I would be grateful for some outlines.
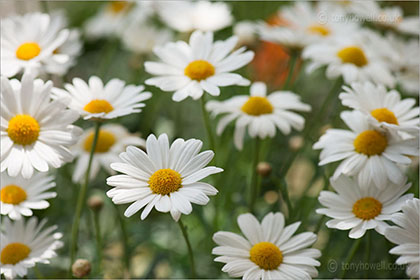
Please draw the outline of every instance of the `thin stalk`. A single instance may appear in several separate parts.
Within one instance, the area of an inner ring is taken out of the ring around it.
[[[40,271],[38,267],[38,265],[35,265],[33,268],[33,270],[37,279],[45,279],[45,278],[41,272]]]
[[[194,279],[196,278],[196,273],[194,259],[193,252],[190,241],[189,242],[188,234],[186,228],[182,222],[181,219],[179,219],[178,224],[181,230],[187,246],[188,250],[191,268],[191,278]]]
[[[250,194],[250,201],[249,208],[251,213],[254,212],[254,208],[255,206],[256,200],[259,194],[259,183],[257,171],[256,169],[259,161],[260,147],[260,140],[257,135],[256,139],[255,137],[255,142],[253,159],[251,167],[251,173]]]
[[[124,249],[124,253],[123,257],[125,269],[126,269],[127,273],[128,274],[123,277],[129,278],[130,274],[130,248],[128,242],[128,237],[125,220],[124,217],[119,210],[117,205],[114,204],[114,205],[117,215],[118,220],[120,224],[121,232],[121,237],[123,244]]]
[[[369,229],[366,233],[366,235],[365,239],[366,245],[365,250],[366,248],[365,255],[365,262],[366,264],[370,263],[370,259],[371,243],[371,232]],[[369,269],[366,269],[364,272],[364,276],[366,280],[367,279],[369,278]],[[367,267],[369,268],[369,266]]]
[[[204,123],[206,129],[207,137],[209,141],[210,145],[210,149],[216,154],[216,151],[215,142],[211,127],[210,122],[209,116],[207,111],[205,107],[205,102],[206,104],[205,98],[205,94],[203,94],[203,96],[201,98],[201,107],[202,115]]]
[[[288,192],[287,183],[285,179],[284,179],[280,182],[279,182],[281,194],[282,194],[283,199],[286,203],[288,211],[288,218],[290,219],[293,213],[293,207],[290,200]]]
[[[98,211],[93,210],[93,218],[95,230],[97,258],[97,263],[98,271],[101,272],[102,258],[102,250],[103,248],[102,243],[102,239],[100,226],[99,217],[100,212]]]
[[[293,76],[294,74],[294,70],[297,63],[297,61],[299,57],[299,53],[295,52],[293,52],[290,54],[289,65],[289,70],[288,75],[284,84],[284,89],[288,89],[292,86],[290,84]]]
[[[351,248],[348,255],[347,256],[344,263],[346,265],[342,267],[350,267],[350,266],[346,264],[349,264],[351,262],[361,242],[361,238],[355,240],[352,247]],[[343,269],[340,274],[338,278],[340,279],[344,279],[345,275],[346,275],[347,271],[346,269]]]
[[[325,220],[325,216],[323,215],[318,221],[318,222],[314,231],[315,234],[317,235],[322,227],[323,223]]]
[[[87,169],[85,175],[84,182],[81,187],[79,191],[74,220],[73,222],[71,235],[70,248],[70,259],[69,276],[71,276],[71,267],[74,262],[77,251],[77,246],[80,220],[86,201],[86,197],[89,181],[90,172],[97,143],[99,137],[99,133],[101,124],[101,122],[95,122],[95,129],[93,142],[91,147]]]
[[[99,77],[104,78],[104,77],[108,71],[109,67],[111,63],[115,53],[118,49],[118,44],[119,44],[118,40],[110,40],[103,49],[102,54],[100,58],[100,62],[98,68],[98,73]]]

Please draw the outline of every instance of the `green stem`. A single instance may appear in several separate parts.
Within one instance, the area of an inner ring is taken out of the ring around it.
[[[33,270],[37,279],[45,279],[45,278],[40,271],[38,267],[38,265],[35,265],[33,268]]]
[[[102,242],[101,229],[100,231],[99,213],[101,212],[93,210],[93,218],[95,230],[96,240],[97,260],[97,264],[98,272],[101,272],[102,258],[102,248],[103,250]]]
[[[288,211],[288,215],[289,219],[290,219],[293,213],[293,207],[290,200],[288,192],[287,183],[285,179],[284,179],[280,182],[279,182],[281,194],[282,194],[283,199],[286,203]]]
[[[314,231],[314,232],[317,236],[319,232],[322,227],[323,224],[326,217],[324,216],[325,215],[321,216],[319,220],[318,221],[318,222]]]
[[[125,220],[123,215],[120,211],[117,205],[114,204],[114,205],[117,215],[118,220],[120,224],[121,232],[121,237],[123,244],[124,250],[124,254],[123,256],[124,260],[124,264],[127,274],[123,277],[127,277],[126,278],[130,276],[130,248],[128,242],[128,237],[126,225]]]
[[[203,94],[203,96],[201,98],[201,107],[202,115],[205,127],[206,128],[207,138],[209,141],[210,145],[210,149],[216,154],[216,150],[214,138],[211,127],[210,122],[209,116],[207,111],[205,107],[205,102],[206,104],[205,98],[205,94]]]
[[[366,233],[366,241],[365,262],[366,264],[370,263],[370,259],[371,243],[371,232],[369,229]],[[364,272],[365,276],[364,274],[365,279],[369,279],[369,269],[366,269]]]
[[[255,139],[254,153],[253,160],[251,167],[251,173],[250,194],[250,200],[249,209],[252,214],[253,214],[256,201],[259,194],[259,184],[257,169],[256,171],[259,160],[260,148],[260,140],[257,135]]]
[[[284,84],[284,89],[286,90],[290,88],[291,86],[290,84],[293,76],[294,74],[294,70],[297,63],[297,61],[299,57],[299,53],[295,52],[293,52],[290,54],[289,65],[289,71],[288,75]]]
[[[92,164],[96,146],[98,141],[101,122],[95,122],[95,128],[94,137],[90,152],[88,164],[87,169],[85,175],[84,182],[81,187],[79,191],[76,208],[75,215],[72,227],[70,246],[70,257],[69,276],[71,276],[71,267],[74,262],[76,256],[77,250],[78,235],[79,231],[80,220],[84,207],[86,201],[86,197],[89,181],[90,172]]]
[[[187,246],[188,250],[191,268],[191,278],[194,279],[196,278],[196,273],[194,259],[193,252],[188,236],[186,228],[182,222],[181,219],[179,219],[178,224],[181,230]]]
[[[361,238],[355,240],[352,247],[351,248],[348,255],[347,256],[344,263],[345,266],[350,267],[350,266],[346,264],[349,264],[351,262],[361,242]],[[340,274],[338,278],[340,279],[344,279],[345,275],[346,275],[347,271],[346,269],[343,269]]]
[[[104,78],[104,77],[108,71],[110,65],[113,57],[118,48],[118,44],[119,44],[118,40],[110,40],[103,49],[102,54],[100,58],[100,62],[98,68],[98,73],[99,77]]]

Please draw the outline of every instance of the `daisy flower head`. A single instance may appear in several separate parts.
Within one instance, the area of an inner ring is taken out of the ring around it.
[[[160,18],[168,27],[180,32],[191,32],[195,30],[208,31],[216,31],[224,28],[232,24],[233,19],[230,7],[225,3],[221,2],[199,1],[167,1],[165,2],[160,2],[157,11]]]
[[[355,239],[361,238],[368,229],[375,229],[379,234],[384,234],[385,230],[389,225],[384,221],[390,221],[392,215],[400,210],[406,200],[412,198],[414,194],[407,194],[403,195],[411,186],[411,184],[394,184],[388,181],[381,190],[373,186],[366,188],[361,186],[351,178],[343,175],[335,179],[331,179],[331,185],[336,192],[326,191],[321,191],[319,198],[320,203],[327,208],[321,208],[316,210],[317,214],[322,214],[332,218],[326,224],[327,227],[342,230],[350,230],[349,237]]]
[[[65,90],[57,88],[52,89],[55,98],[70,98],[69,108],[76,110],[86,119],[103,120],[111,119],[135,113],[141,112],[141,108],[145,107],[144,101],[151,97],[151,92],[143,92],[145,86],[126,85],[125,82],[119,79],[112,79],[105,86],[101,79],[96,76],[90,76],[88,83],[79,78],[74,78],[73,83],[64,85]]]
[[[212,185],[199,181],[210,175],[222,172],[221,168],[211,166],[205,167],[213,158],[214,153],[209,150],[199,153],[203,143],[199,140],[193,139],[186,140],[178,138],[170,145],[166,134],[161,134],[157,139],[152,133],[146,140],[146,152],[132,146],[127,147],[126,151],[120,154],[121,162],[112,163],[111,168],[124,174],[112,176],[107,179],[107,184],[114,187],[106,193],[115,204],[133,203],[125,210],[124,216],[130,217],[144,207],[141,217],[143,221],[153,208],[162,213],[170,212],[174,220],[178,221],[182,214],[189,215],[193,209],[191,203],[206,205],[209,201],[208,196],[217,194],[217,190]]]
[[[243,149],[243,140],[247,127],[249,135],[253,138],[259,137],[261,139],[268,137],[273,138],[276,133],[276,127],[285,135],[290,133],[292,128],[299,130],[303,129],[305,121],[303,117],[292,111],[299,111],[306,112],[311,110],[311,106],[301,102],[299,96],[289,91],[277,91],[267,95],[267,89],[265,83],[261,82],[254,82],[250,88],[250,95],[235,96],[225,101],[212,101],[208,102],[206,108],[215,116],[219,114],[226,114],[219,122],[216,133],[221,134],[228,124],[232,121],[236,120],[234,139],[235,146],[239,149]]]
[[[307,72],[311,72],[321,67],[326,66],[326,76],[330,79],[335,79],[341,76],[346,84],[356,82],[371,81],[378,84],[382,84],[392,88],[395,84],[395,79],[391,72],[391,68],[383,56],[383,50],[387,49],[382,40],[377,39],[374,37],[369,40],[365,40],[362,32],[358,32],[354,35],[345,37],[337,37],[327,43],[320,43],[309,46],[303,51],[303,58],[311,60],[307,68]]]
[[[414,156],[418,155],[418,140],[413,138],[407,139],[403,139],[398,135],[391,131],[387,132],[379,130],[368,121],[368,116],[358,111],[346,111],[341,113],[341,118],[351,130],[337,129],[328,129],[326,132],[313,147],[315,149],[321,149],[319,165],[323,165],[333,162],[342,161],[335,171],[333,178],[336,179],[342,174],[349,176],[356,176],[361,187],[367,188],[373,185],[380,189],[385,189],[388,179],[393,183],[398,185],[404,183],[405,177],[400,166],[406,166],[411,163],[411,159],[407,156]]]
[[[346,90],[339,95],[343,105],[362,112],[368,116],[371,121],[377,126],[398,131],[410,132],[417,135],[419,131],[419,107],[414,107],[417,101],[413,98],[408,98],[401,100],[400,94],[395,90],[388,91],[384,85],[375,85],[370,82],[365,82],[363,83],[352,83],[350,87],[344,86],[343,89]]]
[[[47,14],[37,13],[29,13],[24,15],[12,16],[2,20],[1,33],[1,76],[11,77],[26,70],[31,71],[36,75],[45,72],[55,74],[54,70],[46,67],[45,63],[66,64],[70,59],[69,55],[54,53],[56,49],[63,45],[68,38],[69,34],[69,30],[62,28],[60,21],[52,18]]]
[[[145,140],[134,134],[130,134],[125,127],[117,124],[108,124],[101,126],[93,159],[90,174],[90,178],[93,179],[98,173],[101,167],[111,174],[115,174],[114,170],[110,168],[110,163],[119,161],[119,154],[125,150],[127,145],[140,146],[145,147]],[[80,182],[83,176],[86,171],[92,144],[93,144],[94,134],[94,129],[90,128],[85,131],[80,138],[79,142],[71,149],[77,159],[72,178],[74,182]]]
[[[328,41],[332,38],[339,36],[346,36],[357,31],[358,26],[356,22],[347,22],[335,19],[344,17],[344,13],[340,13],[336,9],[334,13],[327,9],[322,6],[315,6],[310,2],[297,2],[291,6],[287,6],[278,12],[278,18],[285,24],[279,25],[259,25],[260,34],[263,40],[279,44],[289,49],[301,50],[307,46],[314,43]],[[335,18],[330,18],[331,13],[334,14]]]
[[[8,176],[4,171],[1,175],[1,190],[0,209],[2,215],[8,215],[8,217],[14,220],[18,220],[22,218],[22,216],[32,216],[33,214],[32,209],[44,209],[49,207],[49,203],[45,200],[56,197],[56,192],[46,192],[55,187],[54,178],[44,173],[37,173],[29,179],[25,179],[21,176],[13,177]]]
[[[420,219],[419,215],[420,211],[420,200],[414,197],[413,199],[407,200],[402,207],[402,213],[395,213],[392,217],[392,221],[396,226],[388,227],[385,232],[385,237],[390,241],[398,245],[390,250],[389,253],[399,255],[401,256],[395,261],[399,265],[407,264],[406,274],[411,278],[418,279],[420,276],[420,242],[419,238],[420,234],[419,230],[420,226],[419,223]]]
[[[250,62],[255,54],[251,51],[245,51],[245,47],[240,48],[232,52],[237,43],[238,38],[234,36],[224,41],[219,41],[213,42],[213,33],[209,32],[205,33],[196,30],[192,34],[188,43],[182,41],[168,43],[161,47],[156,47],[153,52],[159,57],[162,62],[145,62],[145,70],[150,74],[158,76],[146,80],[145,84],[156,86],[165,91],[175,91],[172,97],[173,100],[178,102],[183,100],[189,96],[196,100],[202,96],[204,91],[214,96],[220,95],[220,91],[219,87],[223,86],[238,85],[248,85],[250,82],[238,74],[230,72],[238,69]]]
[[[320,257],[321,253],[318,249],[308,248],[316,241],[317,237],[313,232],[305,232],[294,235],[301,223],[297,222],[290,225],[286,226],[283,214],[279,212],[266,214],[261,223],[250,213],[240,215],[237,220],[239,226],[245,238],[240,235],[230,232],[221,231],[217,232],[213,235],[213,240],[218,246],[213,249],[212,254],[219,255],[214,261],[219,262],[226,263],[221,270],[228,273],[232,277],[240,277],[251,280],[260,279],[311,279],[311,277],[316,277],[318,273],[315,267],[321,264],[315,259]]]
[[[52,101],[50,93],[52,86],[51,80],[45,83],[41,79],[34,80],[31,74],[25,73],[20,81],[14,79],[10,80],[2,76],[1,80],[1,173],[7,169],[9,176],[15,177],[20,173],[26,180],[31,177],[35,169],[41,172],[49,171],[49,167],[58,168],[64,163],[72,161],[73,157],[69,149],[77,140],[83,130],[71,124],[80,117],[75,110],[66,109],[67,105],[66,100],[60,99]]]
[[[2,227],[1,234],[0,252],[1,256],[0,263],[1,263],[0,272],[4,275],[6,279],[12,279],[17,277],[21,278],[27,275],[27,269],[33,267],[38,263],[48,264],[50,259],[56,256],[56,250],[64,245],[60,240],[63,234],[55,232],[58,226],[44,227],[47,221],[45,219],[38,223],[37,217],[32,217],[26,221],[22,219],[12,222],[7,218],[3,218],[1,223]]]

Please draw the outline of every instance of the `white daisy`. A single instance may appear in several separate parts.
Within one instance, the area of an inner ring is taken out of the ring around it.
[[[125,152],[120,154],[122,162],[112,163],[111,168],[124,174],[109,177],[106,184],[116,187],[106,192],[115,204],[122,204],[134,202],[125,210],[125,216],[130,217],[145,206],[140,219],[145,219],[153,208],[160,212],[170,212],[174,220],[178,221],[181,214],[189,215],[193,209],[191,203],[206,205],[209,200],[208,195],[214,195],[218,192],[213,186],[199,181],[210,175],[224,171],[220,167],[204,167],[213,159],[214,153],[210,150],[199,153],[203,143],[199,140],[191,139],[185,141],[179,138],[169,146],[167,134],[160,135],[158,139],[152,134],[147,138],[146,145],[147,153],[130,145]]]
[[[418,154],[418,139],[403,139],[390,131],[386,133],[375,129],[373,125],[369,123],[368,116],[358,111],[346,111],[341,113],[341,118],[351,130],[335,129],[328,129],[318,142],[314,144],[313,149],[321,149],[319,165],[324,165],[329,163],[343,160],[334,172],[334,179],[338,178],[340,174],[351,176],[357,176],[359,185],[366,188],[373,185],[381,189],[385,188],[387,179],[396,184],[400,185],[404,182],[405,177],[399,165],[406,166],[411,163],[410,155],[414,156]]]
[[[237,37],[232,37],[225,41],[219,41],[213,42],[213,35],[211,32],[203,33],[200,31],[195,31],[190,38],[189,44],[182,41],[168,43],[162,47],[156,47],[153,51],[163,62],[145,62],[145,68],[148,73],[159,76],[146,80],[146,84],[156,86],[165,91],[176,91],[171,98],[175,101],[180,101],[190,96],[194,99],[199,99],[203,94],[203,90],[214,96],[220,95],[220,86],[241,85],[248,85],[249,81],[243,78],[241,75],[230,72],[240,68],[250,62],[255,54],[251,51],[245,51],[244,46],[231,53],[237,42]]]
[[[392,222],[396,224],[396,226],[388,227],[385,232],[385,237],[390,241],[398,245],[390,250],[389,253],[398,255],[402,255],[396,260],[397,265],[407,264],[406,274],[411,278],[418,279],[420,276],[420,243],[419,238],[420,234],[419,230],[420,226],[419,224],[420,216],[419,218],[420,210],[420,199],[414,198],[406,201],[402,208],[402,213],[395,213],[392,217]]]
[[[27,269],[33,267],[38,263],[48,264],[50,259],[56,256],[56,250],[62,247],[63,243],[58,240],[62,238],[62,233],[54,233],[58,226],[53,226],[43,229],[47,221],[45,219],[38,223],[37,217],[32,217],[26,222],[22,219],[12,222],[7,218],[3,218],[1,222],[2,226],[0,247],[1,249],[0,272],[8,279],[12,279],[16,277],[21,278],[27,274]]]
[[[165,1],[159,3],[159,6],[157,10],[158,14],[164,23],[171,28],[177,31],[184,32],[191,32],[195,30],[208,31],[217,31],[231,25],[233,19],[231,13],[230,7],[225,3],[221,2],[199,1]]]
[[[376,37],[369,40],[365,40],[364,32],[359,32],[352,36],[338,37],[326,43],[314,44],[306,48],[303,53],[303,57],[312,61],[308,66],[307,72],[311,72],[323,66],[327,66],[326,73],[327,78],[331,79],[335,79],[342,76],[346,84],[354,82],[372,81],[379,84],[383,84],[389,87],[393,87],[395,83],[395,79],[392,74],[390,67],[387,62],[383,57],[383,51],[386,47],[381,40],[376,40]]]
[[[110,163],[119,161],[119,154],[125,150],[126,146],[130,145],[139,146],[145,146],[145,140],[134,134],[130,134],[125,127],[117,124],[109,124],[101,126],[93,159],[90,174],[90,179],[93,179],[98,173],[101,167],[105,169],[109,173],[114,174],[115,172],[110,167]],[[94,129],[90,128],[84,132],[79,141],[72,149],[77,159],[72,178],[74,182],[80,182],[86,172],[91,148],[94,136]]]
[[[65,90],[53,88],[52,92],[56,98],[61,98],[70,97],[71,101],[68,107],[77,111],[86,119],[111,119],[139,112],[146,105],[141,102],[148,99],[152,96],[150,92],[143,92],[144,86],[125,85],[125,82],[119,79],[112,79],[105,86],[101,79],[95,76],[91,76],[88,83],[78,78],[73,78],[73,84],[64,84]]]
[[[245,20],[243,21],[237,22],[233,28],[233,34],[238,37],[238,46],[245,45],[250,45],[256,42],[257,40],[257,26],[254,22]]]
[[[328,9],[323,6],[318,6],[314,7],[311,2],[297,2],[292,6],[287,6],[279,11],[278,16],[285,24],[281,26],[261,25],[259,29],[262,39],[268,41],[282,45],[290,49],[302,49],[311,44],[318,42],[323,42],[338,36],[346,36],[357,31],[358,25],[356,22],[350,22],[334,19],[332,16],[339,18],[340,16],[344,17],[344,13],[339,13],[336,9],[333,13]]]
[[[55,54],[54,51],[61,46],[67,39],[69,35],[69,30],[61,28],[59,20],[53,20],[48,14],[34,13],[29,13],[22,16],[13,16],[2,20],[1,29],[1,74],[7,77],[11,77],[25,70],[33,71],[35,75],[39,73],[48,72],[53,69],[48,69],[44,66],[47,61],[59,64],[64,64],[68,62],[70,58],[67,54]]]
[[[45,192],[55,187],[54,178],[44,173],[37,173],[29,179],[25,179],[20,176],[14,177],[10,177],[4,171],[1,175],[1,190],[0,209],[2,215],[8,215],[10,219],[19,220],[22,216],[32,216],[33,213],[31,209],[44,209],[49,207],[49,203],[45,199],[55,198],[56,194],[55,192]]]
[[[226,272],[232,277],[240,277],[251,280],[264,279],[311,279],[311,277],[316,277],[318,273],[315,267],[321,264],[315,259],[320,257],[321,253],[318,249],[308,248],[316,241],[317,237],[313,232],[305,232],[292,236],[297,230],[301,222],[294,223],[285,227],[285,223],[283,214],[279,212],[277,213],[270,213],[266,215],[260,224],[256,218],[250,213],[240,215],[237,220],[240,228],[245,238],[237,234],[223,231],[216,232],[213,236],[213,240],[220,246],[213,248],[212,254],[221,255],[214,260],[218,262],[227,263],[223,266],[222,271]]]
[[[385,230],[389,225],[385,221],[391,220],[391,215],[401,210],[401,208],[406,200],[412,198],[413,194],[403,194],[411,187],[411,183],[398,185],[386,182],[382,189],[371,186],[367,188],[359,186],[356,181],[346,176],[339,176],[336,180],[332,179],[330,181],[333,188],[337,193],[329,191],[321,191],[319,198],[320,203],[327,208],[322,208],[315,210],[319,214],[323,214],[332,218],[325,225],[330,228],[336,228],[340,230],[350,230],[349,237],[356,239],[360,238],[365,234],[366,230],[375,229],[379,234],[384,234]]]
[[[268,137],[273,138],[276,133],[276,127],[285,135],[290,133],[292,127],[297,130],[303,130],[305,119],[293,111],[302,111],[306,112],[311,110],[311,106],[301,102],[299,96],[289,91],[276,91],[266,96],[267,88],[263,82],[254,82],[250,89],[250,95],[235,96],[225,101],[212,101],[208,102],[206,108],[215,116],[219,114],[228,114],[219,121],[217,132],[220,135],[229,123],[236,119],[236,123],[234,135],[234,141],[235,145],[238,149],[242,149],[243,145],[243,140],[247,126],[249,135],[253,138],[258,137],[261,139]]]
[[[340,93],[339,97],[344,105],[362,112],[368,116],[371,121],[376,125],[397,131],[403,131],[410,132],[417,136],[419,129],[419,107],[414,107],[416,100],[412,98],[408,98],[401,100],[400,94],[395,90],[388,91],[383,85],[375,85],[369,82],[363,83],[352,83],[351,87],[344,86],[343,88],[345,92]]]
[[[124,29],[127,25],[130,19],[130,13],[134,11],[135,2],[127,1],[107,1],[107,2],[98,12],[98,13],[88,20],[84,26],[85,31],[88,39],[94,39],[104,37],[113,37],[118,36]]]
[[[24,73],[21,83],[17,80],[9,80],[2,76],[1,80],[1,173],[7,169],[9,176],[15,177],[20,173],[27,179],[31,177],[35,169],[41,172],[49,171],[49,167],[58,168],[64,163],[72,161],[73,157],[68,147],[76,142],[82,130],[78,127],[72,125],[80,116],[75,110],[66,109],[67,104],[62,98],[51,102],[50,93],[52,86],[51,80],[45,83],[41,80],[33,80],[32,76]]]

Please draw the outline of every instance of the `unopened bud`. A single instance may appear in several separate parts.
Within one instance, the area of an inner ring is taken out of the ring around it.
[[[265,177],[269,176],[271,174],[272,168],[270,164],[266,162],[259,162],[257,166],[257,172],[260,176]]]
[[[81,278],[86,276],[90,273],[91,269],[91,265],[89,261],[85,259],[78,259],[73,263],[72,267],[72,271],[73,275],[77,278]]]
[[[304,140],[302,136],[292,136],[289,140],[289,147],[294,151],[296,151],[303,147],[304,143]]]
[[[100,211],[102,209],[104,202],[103,198],[101,196],[97,195],[93,195],[90,197],[89,198],[87,203],[89,207],[90,208],[94,211]]]

